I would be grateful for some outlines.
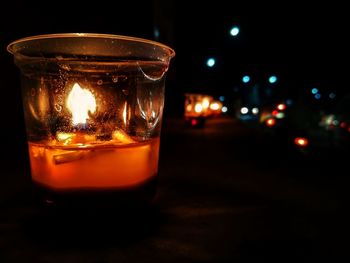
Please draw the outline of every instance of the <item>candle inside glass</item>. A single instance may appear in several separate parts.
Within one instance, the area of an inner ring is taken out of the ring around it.
[[[157,175],[158,167],[159,138],[155,138],[146,142],[138,143],[125,144],[117,142],[111,142],[107,144],[90,147],[54,146],[29,142],[29,150],[30,162],[32,173],[32,179],[37,183],[55,190],[60,190],[103,189],[113,189],[138,186],[151,180]]]
[[[46,193],[53,193],[48,201],[52,202],[53,196],[64,196],[73,193],[101,193],[105,191],[120,193],[130,192],[147,187],[155,181],[158,171],[161,120],[164,104],[164,83],[170,60],[174,53],[170,48],[155,42],[121,36],[88,34],[62,34],[41,36],[19,40],[9,45],[8,50],[15,55],[15,63],[21,68],[23,101],[29,149],[29,155],[32,179],[35,184]]]

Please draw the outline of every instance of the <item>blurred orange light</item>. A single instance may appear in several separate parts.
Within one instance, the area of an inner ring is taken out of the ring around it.
[[[196,113],[198,113],[202,112],[203,108],[202,104],[198,103],[196,104],[194,109]]]
[[[276,124],[276,120],[273,118],[268,118],[266,121],[266,125],[270,127],[274,126]]]
[[[209,98],[205,97],[204,99],[203,97],[202,104],[203,109],[208,109],[208,108],[210,104]]]
[[[220,106],[217,102],[212,103],[210,105],[210,109],[213,110],[219,110]]]
[[[282,111],[286,109],[286,105],[282,103],[280,104],[278,104],[277,107],[278,110]]]
[[[306,147],[309,143],[307,139],[306,138],[298,137],[296,139],[295,137],[294,143],[298,146],[302,147]]]

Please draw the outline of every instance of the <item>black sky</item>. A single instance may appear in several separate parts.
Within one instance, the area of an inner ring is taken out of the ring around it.
[[[176,108],[182,105],[183,93],[190,91],[200,91],[217,95],[228,91],[238,84],[243,74],[252,74],[257,81],[264,81],[270,73],[280,74],[289,89],[302,89],[308,85],[334,86],[338,90],[347,91],[347,86],[348,28],[350,18],[346,13],[346,8],[336,2],[309,3],[298,1],[282,1],[278,4],[274,3],[250,1],[228,1],[219,0],[206,3],[199,1],[194,2],[169,0],[125,1],[99,1],[95,2],[81,1],[20,1],[1,3],[0,29],[1,35],[0,51],[1,87],[7,100],[2,102],[1,111],[7,110],[9,105],[16,101],[13,111],[14,117],[21,119],[18,70],[14,66],[11,55],[6,52],[6,47],[9,42],[18,38],[39,34],[70,32],[90,32],[120,34],[155,39],[154,28],[159,29],[160,37],[156,39],[175,48],[176,56],[172,62],[167,84],[167,98],[170,112],[177,112]],[[204,64],[209,56],[217,57],[216,68],[208,69]],[[240,25],[241,31],[237,38],[230,37],[229,30],[235,24]],[[9,117],[13,125],[19,124]]]

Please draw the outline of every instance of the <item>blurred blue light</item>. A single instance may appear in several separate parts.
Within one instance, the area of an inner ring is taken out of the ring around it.
[[[230,33],[231,36],[237,36],[238,35],[240,30],[238,26],[235,26],[231,28]]]
[[[246,76],[243,76],[242,81],[244,83],[248,83],[250,81],[250,77],[248,75],[244,75]]]
[[[321,94],[317,93],[316,95],[315,93],[315,99],[319,100],[321,98]]]
[[[330,99],[334,99],[336,96],[336,94],[332,92],[332,93],[329,94],[329,97]]]
[[[286,102],[287,105],[290,106],[294,103],[293,102],[292,99],[287,99]]]
[[[159,39],[160,34],[159,29],[155,27],[154,30],[154,37],[157,39]]]
[[[320,91],[316,88],[312,88],[311,92],[313,93],[311,94],[316,94]]]
[[[225,101],[225,96],[220,96],[219,99],[221,102]]]
[[[213,67],[214,66],[216,61],[215,60],[214,58],[209,58],[207,61],[207,66],[209,67]]]
[[[270,81],[268,82],[272,84],[276,82],[277,82],[277,77],[273,75],[274,76],[270,76],[268,81]]]

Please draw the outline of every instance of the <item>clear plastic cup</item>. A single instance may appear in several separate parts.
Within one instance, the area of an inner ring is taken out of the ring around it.
[[[15,64],[20,68],[25,121],[29,150],[31,173],[32,180],[41,199],[48,203],[94,203],[104,202],[121,203],[138,201],[147,202],[153,199],[156,191],[161,124],[164,104],[164,96],[165,80],[171,58],[176,54],[172,49],[160,43],[144,39],[117,35],[89,34],[53,34],[36,36],[20,39],[9,44],[8,51],[14,55]]]

